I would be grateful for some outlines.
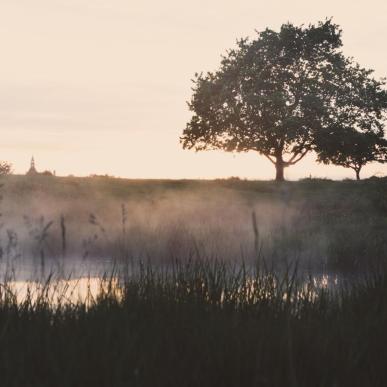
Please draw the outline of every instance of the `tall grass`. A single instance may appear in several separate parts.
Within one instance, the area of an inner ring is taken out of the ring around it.
[[[355,183],[351,182],[307,181],[277,185],[272,183],[235,181],[201,182],[132,182],[110,179],[73,179],[27,180],[23,177],[11,177],[7,181],[6,213],[13,205],[28,209],[24,227],[6,228],[0,235],[0,260],[11,265],[9,276],[0,286],[0,386],[167,386],[223,386],[322,386],[385,386],[387,378],[387,271],[383,264],[387,255],[386,180]],[[120,272],[115,270],[99,279],[90,279],[82,295],[76,296],[77,279],[58,280],[46,275],[53,262],[67,263],[75,256],[77,264],[88,257],[96,266],[96,256],[116,258]],[[44,282],[29,284],[22,297],[12,279],[12,265],[24,256],[36,263]],[[321,261],[323,270],[355,273],[357,280],[349,284],[303,275],[309,263]],[[35,214],[54,198],[55,207],[42,217]],[[40,206],[22,205],[22,198],[30,197],[33,192]],[[156,264],[130,261],[132,256],[153,257]],[[121,221],[116,223],[116,215],[107,216],[110,210],[121,205]],[[301,268],[289,264],[294,257],[305,260]],[[247,264],[235,263],[235,256],[246,258]],[[111,207],[99,206],[111,196]],[[30,238],[30,243],[20,246],[21,238]],[[212,254],[211,246],[222,248],[218,254]],[[359,278],[364,269],[374,274]],[[90,211],[90,207],[101,208],[97,215]],[[58,203],[67,203],[68,209],[62,210]],[[74,242],[74,238],[82,240],[82,248]],[[265,229],[266,222],[272,222],[271,229]],[[173,223],[177,215],[183,223]],[[190,222],[192,229],[181,227]],[[170,259],[171,255],[188,260]],[[256,264],[250,259],[259,257]]]
[[[311,278],[306,281],[298,276],[295,268],[287,270],[282,275],[257,267],[253,269],[242,265],[232,265],[219,261],[175,261],[167,267],[155,267],[149,264],[136,265],[116,282],[117,273],[102,279],[100,296],[72,302],[52,302],[49,290],[55,284],[48,282],[41,289],[38,297],[28,297],[22,302],[18,301],[10,286],[5,283],[0,289],[0,372],[1,386],[246,386],[384,386],[386,378],[387,336],[385,328],[387,323],[387,278],[383,271],[351,286],[332,289],[317,283]]]

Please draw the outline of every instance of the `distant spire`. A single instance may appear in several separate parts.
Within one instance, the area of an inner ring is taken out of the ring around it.
[[[35,166],[35,161],[34,156],[32,156],[30,168],[28,172],[27,171],[27,175],[34,175],[38,174],[38,173]]]

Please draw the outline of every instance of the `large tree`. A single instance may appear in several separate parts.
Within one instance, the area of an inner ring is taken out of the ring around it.
[[[387,140],[380,135],[367,132],[363,133],[351,128],[345,129],[341,128],[327,136],[322,136],[318,144],[318,161],[327,164],[332,164],[353,169],[356,175],[356,179],[360,181],[360,173],[362,168],[369,162],[387,162]]]
[[[218,71],[204,74],[197,74],[194,80],[193,95],[189,105],[193,115],[180,138],[184,148],[199,150],[216,149],[240,152],[253,150],[266,157],[276,167],[276,180],[284,180],[284,169],[302,160],[308,152],[316,147],[316,134],[322,132],[328,133],[330,127],[348,127],[355,117],[362,117],[362,130],[377,132],[382,130],[382,112],[386,100],[382,82],[373,80],[370,72],[359,67],[342,54],[341,29],[329,20],[304,27],[284,24],[278,32],[268,29],[260,33],[255,40],[242,39],[237,44],[237,48],[227,52]]]

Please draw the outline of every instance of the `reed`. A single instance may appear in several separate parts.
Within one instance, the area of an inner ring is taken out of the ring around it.
[[[385,329],[387,321],[387,278],[384,270],[348,287],[340,286],[332,288],[298,276],[296,267],[290,267],[281,275],[258,266],[234,265],[217,260],[200,260],[182,261],[175,260],[167,266],[154,266],[148,263],[137,262],[129,273],[114,272],[100,279],[100,293],[70,302],[64,289],[61,297],[53,297],[55,283],[51,276],[36,294],[28,293],[26,299],[20,303],[10,284],[4,283],[0,289],[0,370],[2,386],[248,386],[382,386],[386,377],[387,335]]]

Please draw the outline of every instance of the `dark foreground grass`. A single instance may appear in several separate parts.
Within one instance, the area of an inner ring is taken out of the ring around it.
[[[279,278],[269,273],[247,274],[244,269],[233,269],[220,262],[192,262],[188,264],[177,264],[167,270],[144,268],[123,281],[123,297],[111,288],[93,302],[53,305],[43,290],[37,301],[27,300],[19,305],[5,284],[2,288],[0,310],[0,386],[153,386],[181,387],[186,386],[323,386],[385,386],[387,379],[387,277],[382,273],[347,290],[343,289],[333,291],[315,286],[312,280],[306,284],[285,273]]]

